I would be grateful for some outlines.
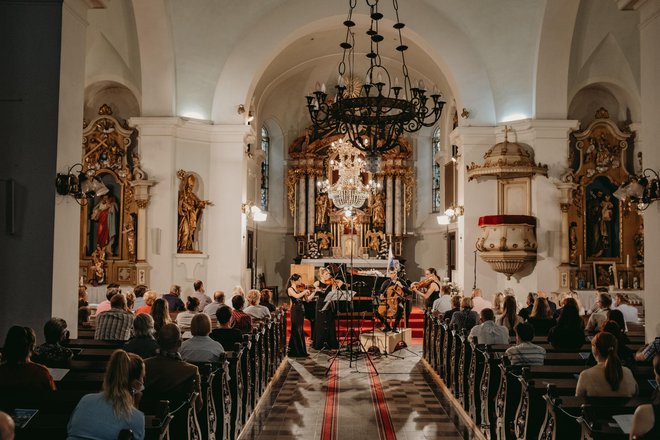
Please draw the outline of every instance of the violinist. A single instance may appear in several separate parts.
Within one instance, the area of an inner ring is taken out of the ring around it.
[[[335,310],[326,304],[325,299],[330,292],[335,291],[343,285],[342,281],[332,277],[329,270],[324,267],[319,269],[319,275],[320,279],[313,284],[319,299],[316,304],[316,308],[315,325],[312,329],[313,336],[312,347],[315,349],[320,350],[324,348],[329,348],[334,349],[339,347],[336,335],[335,322]]]
[[[288,355],[291,357],[308,357],[305,340],[304,329],[304,321],[305,317],[303,303],[304,299],[310,296],[310,291],[305,288],[301,275],[293,273],[288,281],[286,292],[290,299],[291,303],[290,309],[291,317],[291,331],[288,348]]]
[[[388,279],[383,282],[380,292],[379,297],[375,298],[375,304],[374,317],[379,320],[384,326],[383,331],[388,332],[392,331],[396,333],[401,319],[405,311],[405,305],[406,301],[412,294],[412,292],[405,282],[399,278],[395,269],[388,272]],[[392,316],[394,313],[394,324],[392,328],[386,318]]]
[[[432,307],[435,300],[439,298],[440,288],[441,283],[437,275],[436,269],[431,267],[425,271],[425,279],[422,281],[413,283],[411,287],[413,291],[423,297],[425,306],[427,309]]]

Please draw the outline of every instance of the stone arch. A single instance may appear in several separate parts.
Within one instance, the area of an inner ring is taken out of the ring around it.
[[[635,121],[639,121],[640,103],[626,88],[619,84],[613,82],[603,81],[595,81],[579,89],[572,98],[569,106],[568,113],[569,119],[577,119],[584,126],[593,120],[595,112],[599,107],[605,107],[609,112],[612,119],[616,121],[623,121],[628,120]]]
[[[101,105],[107,104],[112,108],[114,113],[121,118],[126,120],[141,114],[140,105],[140,94],[135,90],[134,86],[124,84],[120,82],[107,79],[96,81],[91,83],[85,87],[84,98],[84,118],[89,121],[95,117]]]

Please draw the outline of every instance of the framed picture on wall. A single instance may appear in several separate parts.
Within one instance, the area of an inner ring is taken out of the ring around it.
[[[610,286],[618,286],[617,271],[615,262],[593,262],[594,282],[595,288],[606,288]]]

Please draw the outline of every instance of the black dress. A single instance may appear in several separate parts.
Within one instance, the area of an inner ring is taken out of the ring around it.
[[[319,289],[321,290],[317,295],[315,327],[313,331],[315,336],[311,346],[315,349],[319,350],[326,348],[337,349],[339,346],[336,335],[335,322],[335,311],[333,305],[325,303],[325,299],[331,286],[319,281]]]
[[[288,348],[288,355],[291,357],[308,357],[304,334],[304,328],[305,312],[302,300],[293,297],[289,295],[289,288],[287,292],[291,300],[291,315],[290,319],[291,323],[291,330]]]
[[[438,282],[433,281],[432,284],[435,284],[438,288],[438,290],[434,291],[425,301],[425,307],[428,309],[432,308],[433,306],[434,301],[439,298],[439,287],[437,283]]]

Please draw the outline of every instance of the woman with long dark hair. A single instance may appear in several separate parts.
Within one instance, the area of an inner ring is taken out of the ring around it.
[[[523,319],[518,315],[517,310],[517,303],[515,297],[512,295],[505,295],[503,303],[503,312],[500,317],[497,318],[497,324],[501,325],[507,328],[510,336],[516,336],[515,328],[518,324],[523,322]]]
[[[615,336],[606,332],[599,332],[592,340],[592,353],[597,362],[595,366],[581,372],[578,381],[576,389],[576,396],[599,397],[631,397],[637,394],[638,390],[637,384],[630,369],[622,366],[618,353],[618,344]]]
[[[548,342],[556,349],[560,350],[579,351],[585,343],[585,336],[583,322],[579,314],[579,307],[574,298],[566,298],[561,313],[558,318],[557,325],[552,328],[548,331]]]
[[[12,326],[7,333],[2,352],[2,362],[0,366],[0,392],[17,392],[55,390],[54,380],[49,371],[45,366],[31,361],[31,356],[35,348],[36,337],[34,330],[29,327]]]
[[[169,313],[169,306],[167,300],[160,298],[154,302],[152,307],[151,314],[154,321],[154,329],[156,333],[166,324],[173,323]]]
[[[553,317],[553,312],[546,297],[538,297],[535,302],[531,313],[527,321],[527,323],[533,326],[535,331],[535,335],[543,336],[548,334],[549,330],[556,325],[556,321]]]
[[[301,286],[301,276],[298,274],[292,274],[287,283],[286,292],[290,299],[291,330],[288,348],[288,355],[291,357],[307,357],[308,355],[306,348],[304,329],[304,322],[305,316],[303,302],[304,298],[310,294],[309,290]]]

